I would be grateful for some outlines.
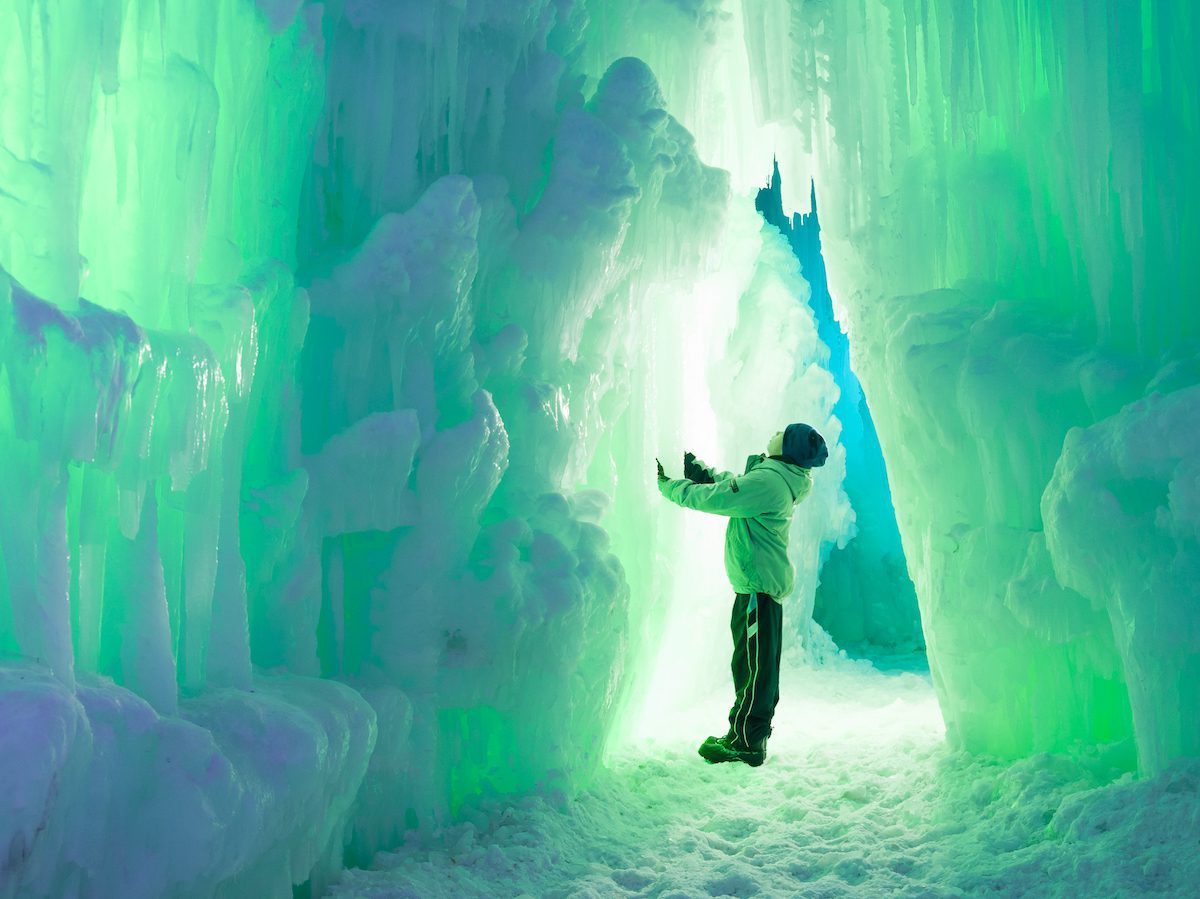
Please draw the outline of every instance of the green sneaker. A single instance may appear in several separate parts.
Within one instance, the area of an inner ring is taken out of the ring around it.
[[[761,766],[765,762],[767,738],[765,737],[752,743],[743,742],[740,738],[728,734],[723,737],[710,737],[699,747],[698,754],[711,764],[739,761],[753,767]]]

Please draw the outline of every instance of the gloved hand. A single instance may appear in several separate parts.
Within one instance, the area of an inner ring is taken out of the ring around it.
[[[702,466],[697,460],[694,454],[689,451],[684,454],[683,470],[685,478],[695,483],[702,484],[714,483],[715,480],[709,470]]]
[[[657,478],[659,482],[670,480],[666,474],[660,461],[656,459],[657,471]]]

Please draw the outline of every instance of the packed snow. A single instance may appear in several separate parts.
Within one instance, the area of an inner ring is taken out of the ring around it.
[[[403,897],[661,897],[758,896],[867,897],[1187,895],[1200,875],[1200,855],[1185,848],[1200,839],[1200,765],[1189,761],[1150,781],[1134,781],[1121,767],[1120,750],[1090,750],[1081,755],[1038,755],[1012,764],[955,751],[945,743],[942,719],[921,656],[866,661],[835,657],[818,667],[785,667],[780,707],[766,765],[755,770],[739,764],[708,765],[695,752],[706,733],[722,732],[725,696],[720,692],[686,716],[663,708],[660,737],[617,748],[588,790],[569,800],[551,787],[518,799],[486,802],[466,812],[461,823],[424,835],[411,831],[400,850],[378,854],[372,870],[351,870],[328,895],[337,899],[399,899]]]

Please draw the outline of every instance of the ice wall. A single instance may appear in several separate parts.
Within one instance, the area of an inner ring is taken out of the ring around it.
[[[780,155],[807,155],[819,174],[830,281],[848,307],[857,367],[873,404],[950,736],[969,748],[1009,755],[1133,737],[1141,769],[1155,772],[1175,756],[1200,754],[1196,695],[1187,688],[1199,651],[1191,574],[1199,555],[1189,497],[1200,440],[1188,398],[1199,377],[1195,355],[1198,212],[1196,171],[1198,74],[1187,37],[1197,26],[1194,5],[1170,2],[1080,4],[826,3],[744,0],[739,4],[753,106],[788,139]]]
[[[626,52],[589,51],[616,18],[635,23],[641,13],[549,0],[460,4],[111,0],[99,4],[21,0],[0,10],[0,506],[0,696],[5,787],[0,793],[0,895],[290,895],[293,883],[319,890],[348,853],[360,863],[411,828],[431,827],[483,794],[579,783],[647,695],[651,667],[668,635],[686,651],[694,609],[727,610],[723,580],[680,577],[692,558],[715,558],[720,535],[668,518],[653,486],[653,458],[690,448],[735,465],[787,420],[810,419],[836,439],[832,385],[814,323],[793,302],[803,285],[793,259],[730,192],[728,174],[704,164],[692,134],[671,116],[652,69]],[[835,454],[792,544],[802,575],[797,633],[806,625],[821,543],[843,536],[849,522]],[[683,9],[686,46],[704,39],[706,20]],[[704,688],[674,673],[672,698]]]
[[[0,449],[6,474],[0,509],[0,655],[4,655],[2,867],[2,895],[290,895],[293,883],[320,882],[340,866],[351,813],[377,737],[377,713],[358,693],[336,682],[252,672],[247,585],[288,537],[287,502],[259,503],[254,491],[302,480],[293,429],[296,359],[308,319],[308,298],[293,277],[298,201],[308,156],[278,136],[311,131],[321,109],[320,64],[301,25],[272,38],[255,7],[242,3],[30,3],[7,4],[0,13]]]

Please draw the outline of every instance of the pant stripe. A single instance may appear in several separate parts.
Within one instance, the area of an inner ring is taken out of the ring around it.
[[[749,687],[743,694],[743,701],[739,709],[738,716],[745,708],[745,715],[742,720],[742,742],[748,744],[748,723],[750,715],[753,709],[759,665],[758,652],[759,642],[756,638],[758,627],[757,614],[753,626],[749,622],[749,616],[752,611],[756,611],[756,604],[752,600],[747,609],[747,660],[750,668]],[[751,656],[751,641],[753,641],[753,653]]]
[[[755,635],[754,640],[754,666],[751,672],[751,680],[750,699],[743,722],[743,742],[748,744],[748,730],[749,718],[753,710],[756,693],[757,682],[759,675],[759,654],[760,642]]]

